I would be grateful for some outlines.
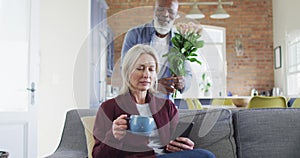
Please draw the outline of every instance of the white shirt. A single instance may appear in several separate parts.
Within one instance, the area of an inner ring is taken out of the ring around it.
[[[158,149],[161,148],[163,146],[160,140],[156,124],[155,122],[155,130],[150,134],[149,138],[149,142],[148,146],[154,150],[156,154],[161,154],[163,153],[163,149]],[[153,117],[152,116],[152,112],[151,114],[150,108],[148,103],[144,104],[136,104],[137,106],[138,111],[141,116]]]
[[[159,60],[159,69],[161,69],[161,66],[166,64],[167,60],[167,57],[163,57],[164,54],[168,53],[169,49],[169,34],[163,38],[158,37],[156,34],[154,34],[151,41],[150,45],[155,49],[158,54],[157,53]]]

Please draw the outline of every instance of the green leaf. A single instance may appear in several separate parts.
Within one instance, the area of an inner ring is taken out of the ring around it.
[[[198,34],[194,34],[194,38],[197,40],[202,36]]]
[[[205,81],[205,78],[206,74],[204,72],[202,75],[202,80]]]
[[[179,49],[175,47],[171,47],[169,53],[174,54],[178,53],[179,51]]]
[[[182,35],[176,32],[174,34],[176,35],[173,37],[184,37]]]
[[[211,84],[209,83],[207,83],[207,87],[211,87]]]
[[[170,68],[173,73],[179,76],[184,75],[185,73],[185,59],[177,56],[178,57],[172,58],[172,62],[170,62]]]
[[[180,43],[178,39],[177,38],[173,38],[171,39],[173,46],[174,46],[178,48],[180,48]]]
[[[198,48],[195,47],[191,48],[190,53],[190,54],[193,53],[193,55],[195,51],[196,52]]]
[[[195,58],[189,58],[187,59],[191,62],[197,62],[200,66],[202,63],[200,61]]]
[[[204,41],[194,41],[193,45],[197,48],[202,48],[204,45]]]
[[[186,41],[184,44],[184,48],[187,50],[190,50],[193,46],[193,45],[190,41]]]
[[[198,56],[198,54],[192,52],[192,54],[191,52],[189,56]]]

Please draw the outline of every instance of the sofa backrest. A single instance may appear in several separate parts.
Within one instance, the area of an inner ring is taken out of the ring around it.
[[[214,153],[217,158],[236,158],[236,147],[234,137],[233,135],[234,133],[232,121],[232,115],[230,110],[226,109],[214,109],[210,110],[179,110],[179,114],[180,122],[189,122],[193,121],[194,125],[189,137],[193,140],[195,144],[195,148],[201,148],[206,149]]]
[[[206,149],[212,152],[219,158],[236,158],[236,150],[235,141],[233,137],[232,115],[230,110],[224,109],[216,109],[212,110],[179,110],[180,122],[189,122],[193,121],[195,123],[189,137],[195,142],[195,148],[201,148]],[[80,148],[87,156],[86,137],[85,139],[84,127],[82,123],[80,118],[87,116],[94,116],[98,110],[95,109],[80,109],[76,110],[72,110],[67,113],[66,121],[62,138],[61,144],[64,149],[67,147],[79,149]],[[70,145],[63,145],[68,144]]]
[[[300,109],[293,109],[289,108],[285,109],[273,109],[268,108],[264,109],[253,109],[239,110],[234,112],[233,116],[235,131],[235,136],[237,148],[237,154],[239,158],[253,158],[257,157],[266,158],[298,158],[300,155]]]
[[[195,124],[189,136],[195,143],[196,148],[200,147],[208,150],[214,153],[217,158],[236,158],[236,152],[238,158],[268,157],[277,158],[281,158],[285,157],[294,158],[299,157],[300,153],[300,133],[300,109],[293,109],[249,109],[233,111],[225,109],[203,110],[179,110],[180,122],[190,122],[194,120]],[[67,112],[65,124],[60,144],[56,152],[65,151],[77,151],[76,155],[82,158],[81,154],[87,156],[87,149],[84,128],[80,118],[86,116],[95,116],[97,109],[80,109],[76,110],[71,110]]]

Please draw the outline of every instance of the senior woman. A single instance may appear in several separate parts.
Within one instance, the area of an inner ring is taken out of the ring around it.
[[[173,102],[167,99],[161,98],[155,96],[155,88],[157,84],[158,60],[155,51],[149,45],[138,44],[131,48],[124,57],[122,67],[121,73],[123,81],[120,93],[117,97],[106,101],[99,107],[96,117],[94,131],[95,144],[92,153],[94,158],[120,158],[149,157],[168,157],[172,158],[181,157],[213,158],[215,156],[208,151],[200,149],[194,149],[194,143],[189,138],[181,137],[176,138],[176,140],[171,140],[171,137],[175,129],[178,122],[178,112]],[[139,115],[151,117],[155,120],[155,130],[149,135],[140,135],[128,131],[127,118],[131,115]]]

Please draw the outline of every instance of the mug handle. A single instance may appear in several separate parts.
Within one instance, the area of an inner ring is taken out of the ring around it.
[[[126,117],[125,119],[127,122],[127,130],[130,130],[130,120],[131,120],[130,116]]]

